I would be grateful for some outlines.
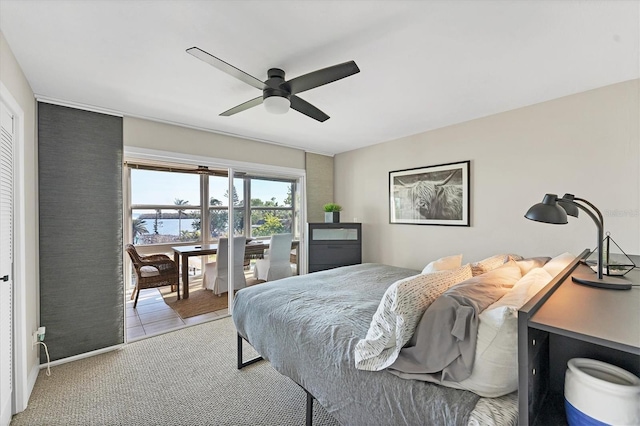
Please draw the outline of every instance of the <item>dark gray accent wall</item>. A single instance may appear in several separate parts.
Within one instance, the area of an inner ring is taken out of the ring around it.
[[[47,327],[45,339],[52,361],[124,343],[123,248],[122,177],[123,135],[122,118],[45,103],[38,103],[39,252],[40,312],[40,325]],[[41,362],[47,361],[42,351]]]

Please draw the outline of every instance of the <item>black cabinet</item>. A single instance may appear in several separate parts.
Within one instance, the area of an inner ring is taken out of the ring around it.
[[[361,223],[309,223],[308,226],[308,272],[313,272],[344,266],[362,263],[361,252]]]

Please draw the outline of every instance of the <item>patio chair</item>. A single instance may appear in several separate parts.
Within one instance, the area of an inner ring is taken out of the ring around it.
[[[256,260],[254,272],[255,278],[265,281],[272,281],[292,276],[293,274],[291,267],[290,257],[293,235],[289,233],[287,234],[276,234],[271,236],[270,246],[268,252],[263,259]]]
[[[174,261],[165,255],[159,254],[143,256],[139,255],[135,247],[131,244],[127,244],[125,248],[131,259],[137,276],[135,289],[131,296],[131,299],[135,298],[133,307],[136,308],[139,295],[141,289],[161,287],[170,285],[172,290],[177,290],[177,299],[180,300],[179,283],[179,275],[178,268]]]
[[[228,264],[228,238],[220,238],[215,262],[205,264],[203,283],[204,289],[210,289],[219,296],[223,293],[228,291],[228,279],[229,275]],[[244,272],[244,258],[246,239],[243,235],[239,237],[234,237],[234,290],[238,290],[247,286]]]

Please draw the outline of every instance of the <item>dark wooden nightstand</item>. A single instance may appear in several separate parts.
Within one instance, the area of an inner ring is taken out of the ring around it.
[[[518,322],[519,396],[519,425],[567,425],[563,403],[564,379],[568,360],[577,357],[592,358],[620,367],[636,375],[640,375],[640,287],[633,287],[629,290],[617,290],[603,289],[577,284],[571,281],[571,273],[581,270],[588,271],[588,267],[578,262],[590,252],[586,250],[519,311]],[[640,270],[636,268],[624,276],[634,284],[640,284]],[[632,255],[632,259],[637,265],[640,257]]]

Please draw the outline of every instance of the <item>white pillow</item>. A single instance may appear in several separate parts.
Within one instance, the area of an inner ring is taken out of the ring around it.
[[[516,283],[510,291],[487,308],[487,310],[496,308],[502,306],[506,306],[513,307],[518,309],[522,306],[545,286],[554,278],[543,268],[534,268],[519,280]]]
[[[517,255],[513,254],[498,254],[482,260],[477,262],[471,263],[472,272],[474,276],[480,275],[487,272],[499,267],[510,260],[515,260],[513,261],[521,260],[522,256]]]
[[[360,340],[355,347],[355,364],[357,369],[372,371],[382,370],[394,362],[403,346],[409,341],[421,316],[430,304],[445,291],[449,288],[472,277],[470,265],[466,265],[456,269],[412,276],[398,281],[391,285],[386,291],[373,317],[365,338]]]
[[[576,258],[576,256],[570,253],[566,252],[553,258],[542,267],[554,277],[560,273],[568,264]]]
[[[425,274],[439,271],[455,269],[461,267],[462,255],[463,254],[459,254],[441,258],[437,260],[431,262],[422,270],[422,274]]]
[[[513,392],[518,388],[517,329],[517,312],[526,302],[551,281],[553,277],[548,272],[541,268],[536,268],[520,279],[508,293],[490,306],[480,314],[475,359],[472,374],[466,379],[456,383],[445,382],[444,385],[468,390],[484,397],[496,397]]]

